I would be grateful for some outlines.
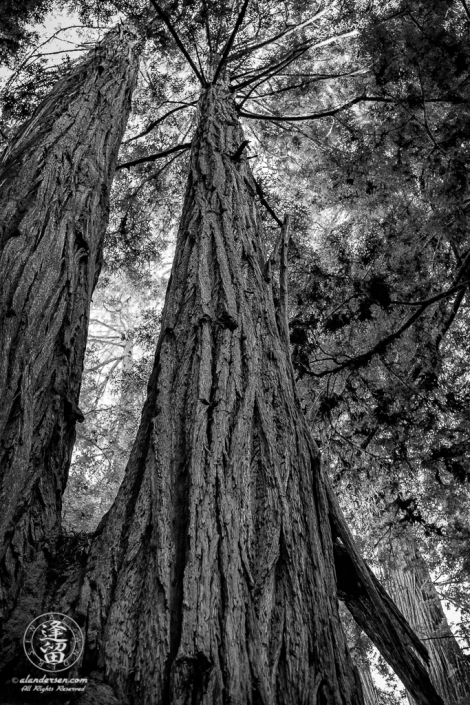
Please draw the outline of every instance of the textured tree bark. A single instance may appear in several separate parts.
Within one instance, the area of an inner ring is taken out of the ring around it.
[[[284,332],[279,330],[260,235],[260,223],[251,173],[245,159],[231,160],[243,138],[231,94],[223,87],[210,86],[200,99],[198,128],[193,143],[187,191],[152,377],[140,428],[117,500],[101,525],[89,559],[81,596],[66,587],[56,601],[65,608],[74,600],[76,618],[86,626],[88,646],[83,669],[99,670],[119,701],[145,705],[222,705],[297,705],[362,703],[357,675],[348,652],[338,614],[328,500],[319,466],[319,457],[299,408]]]
[[[113,507],[100,525],[85,568],[83,585],[74,573],[53,597],[53,604],[65,612],[72,611],[85,630],[87,647],[81,673],[92,673],[94,681],[81,705],[93,702],[150,705],[334,705],[363,702],[359,677],[350,657],[339,620],[333,538],[343,548],[360,579],[383,644],[405,671],[408,656],[414,659],[409,681],[423,705],[442,705],[412,649],[425,651],[398,611],[383,598],[355,548],[338,507],[320,470],[318,454],[298,404],[286,336],[283,305],[276,313],[272,288],[273,271],[263,252],[252,177],[246,159],[232,159],[243,138],[232,97],[224,87],[211,86],[202,94],[181,224],[147,401],[123,482]],[[281,257],[285,267],[286,228],[281,237]],[[279,290],[285,289],[285,273],[281,266]]]
[[[99,527],[85,565],[74,564],[49,593],[48,606],[74,616],[85,632],[86,651],[80,668],[82,675],[90,674],[90,686],[80,705],[362,705],[361,683],[348,651],[338,614],[337,593],[350,589],[341,576],[341,556],[344,552],[361,587],[359,603],[355,590],[350,598],[362,619],[370,613],[384,649],[405,672],[408,657],[420,664],[412,649],[425,651],[395,607],[383,596],[354,546],[336,502],[320,469],[319,457],[297,399],[286,334],[285,304],[276,311],[272,288],[273,266],[267,266],[261,242],[253,179],[245,158],[233,158],[243,138],[232,96],[224,86],[209,86],[200,99],[198,128],[193,143],[187,190],[153,371],[139,430],[117,499]],[[443,705],[425,675],[413,664],[408,680],[422,705]],[[282,234],[279,293],[285,295],[287,222]]]
[[[374,684],[370,667],[368,664],[362,663],[359,667],[358,665],[362,687],[364,696],[364,705],[379,705],[379,697],[376,688]]]
[[[420,705],[443,705],[443,701],[432,684],[423,663],[429,661],[428,652],[367,565],[359,557],[343,518],[339,513],[337,503],[330,490],[333,529],[337,539],[334,544],[334,556],[336,567],[338,595],[343,601],[357,623],[369,637]]]
[[[2,282],[0,297],[0,499],[2,510],[0,521],[0,612],[4,627],[0,648],[2,665],[12,657],[29,620],[40,614],[47,576],[47,561],[60,530],[61,499],[66,480],[77,420],[82,416],[77,406],[82,371],[91,296],[99,273],[103,240],[108,218],[109,192],[137,74],[140,40],[132,30],[121,26],[111,32],[68,76],[61,80],[12,141],[0,164],[0,278]]]
[[[392,597],[417,634],[426,644],[429,654],[429,671],[431,680],[447,705],[461,705],[470,703],[470,668],[468,659],[463,653],[451,631],[427,566],[424,560],[419,554],[412,535],[404,534],[393,541],[392,548],[382,554],[383,581]],[[410,702],[415,703],[414,699],[410,696]]]

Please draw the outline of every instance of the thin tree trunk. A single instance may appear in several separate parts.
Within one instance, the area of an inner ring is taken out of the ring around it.
[[[447,705],[458,705],[464,701],[469,702],[470,692],[470,669],[468,660],[462,651],[451,631],[427,566],[424,560],[419,554],[412,536],[408,534],[403,534],[382,554],[383,579],[390,594],[418,635],[426,645],[430,656],[429,669],[431,680]],[[410,701],[414,704],[414,699],[410,696]]]
[[[61,502],[75,436],[75,423],[81,419],[78,403],[91,297],[100,270],[103,240],[108,218],[109,192],[137,74],[140,40],[133,31],[121,25],[113,31],[66,77],[60,81],[13,140],[0,165],[0,282],[0,500],[2,508],[0,523],[0,612],[5,628],[1,646],[3,663],[16,654],[14,644],[30,620],[40,613],[47,576],[47,563],[60,529]]]

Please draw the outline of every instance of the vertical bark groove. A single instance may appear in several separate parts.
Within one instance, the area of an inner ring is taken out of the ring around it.
[[[467,657],[463,653],[451,631],[427,566],[424,560],[419,554],[413,536],[404,534],[393,541],[389,550],[383,554],[383,581],[397,605],[416,632],[425,641],[429,654],[429,671],[431,680],[447,705],[457,705],[470,702],[470,670]]]
[[[193,142],[188,186],[149,394],[122,487],[92,549],[77,617],[88,624],[89,663],[98,667],[121,701],[143,705],[219,705],[223,703],[268,705],[359,704],[362,700],[338,616],[328,500],[320,473],[319,460],[297,400],[287,345],[278,326],[271,288],[263,277],[266,259],[260,240],[260,222],[253,196],[245,181],[252,179],[246,159],[235,162],[230,158],[244,139],[232,98],[225,86],[208,88],[201,97],[197,132]]]
[[[137,74],[140,39],[131,29],[119,25],[57,85],[13,139],[0,164],[0,278],[2,282],[0,297],[0,495],[2,510],[0,521],[0,615],[4,624],[2,665],[14,654],[16,638],[21,645],[21,630],[40,612],[47,576],[47,559],[60,530],[61,498],[65,485],[75,433],[75,423],[83,418],[78,403],[91,297],[100,270],[103,240],[108,218],[109,192]]]

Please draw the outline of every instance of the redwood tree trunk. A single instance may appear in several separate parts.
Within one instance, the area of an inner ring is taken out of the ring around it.
[[[457,705],[470,702],[470,670],[469,663],[452,633],[427,566],[417,549],[413,537],[408,534],[404,534],[393,542],[392,549],[383,554],[383,581],[392,597],[418,635],[427,646],[430,658],[429,669],[431,680],[447,705]]]
[[[424,649],[359,556],[320,466],[318,452],[312,440],[297,399],[286,334],[285,306],[276,312],[272,288],[273,272],[263,253],[253,179],[245,159],[236,155],[243,138],[231,93],[223,86],[209,86],[200,99],[198,128],[193,143],[187,191],[152,376],[138,434],[117,499],[97,531],[84,567],[78,561],[59,579],[47,605],[75,617],[85,632],[86,649],[80,671],[90,675],[90,686],[80,705],[363,705],[360,680],[348,652],[338,614],[337,593],[341,595],[362,626],[372,625],[380,646],[407,680],[422,705],[442,705],[415,653]],[[281,275],[286,262],[286,241],[281,249]],[[345,579],[344,568],[352,568],[352,581]],[[285,279],[281,276],[280,294],[285,293]]]
[[[271,266],[266,266],[252,175],[245,159],[233,158],[244,139],[231,93],[223,86],[209,86],[200,99],[198,128],[193,142],[187,190],[152,376],[138,434],[117,499],[98,529],[83,573],[71,572],[65,584],[57,590],[50,603],[64,612],[72,612],[85,631],[86,649],[81,673],[91,673],[93,681],[81,705],[190,705],[344,705],[363,702],[360,681],[349,654],[338,614],[338,590],[362,624],[372,624],[384,652],[406,677],[422,705],[442,705],[414,651],[424,649],[375,581],[356,550],[338,507],[320,470],[319,457],[298,403],[287,342],[285,308],[275,311]],[[350,563],[355,591],[335,571]],[[285,241],[280,255],[285,265]]]
[[[108,219],[109,193],[121,139],[128,117],[137,71],[140,40],[132,30],[121,26],[111,32],[70,74],[59,82],[14,139],[0,165],[0,281],[0,501],[2,508],[0,523],[0,613],[4,626],[1,648],[3,664],[21,647],[21,634],[28,622],[40,613],[47,576],[47,561],[60,529],[61,499],[65,485],[75,433],[75,422],[81,418],[78,404],[91,296],[99,273],[104,235]]]
[[[297,400],[285,332],[280,330],[260,237],[261,224],[255,203],[253,181],[246,161],[231,159],[243,139],[232,96],[224,86],[210,86],[199,103],[199,122],[193,145],[187,190],[153,373],[140,429],[117,500],[103,522],[89,558],[86,577],[80,597],[67,587],[56,602],[64,608],[79,599],[75,615],[86,627],[87,650],[83,670],[99,670],[119,701],[142,705],[249,705],[362,704],[358,680],[339,621],[328,501],[316,451]]]
[[[364,705],[379,705],[379,697],[373,680],[370,666],[363,662],[358,666],[364,697]]]

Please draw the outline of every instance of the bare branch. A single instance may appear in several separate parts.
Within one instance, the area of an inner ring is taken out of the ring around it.
[[[327,7],[306,20],[296,25],[287,27],[282,31],[277,34],[254,45],[245,48],[233,54],[228,61],[231,62],[243,57],[282,38],[284,38],[304,28],[328,12],[331,7]]]
[[[223,51],[222,56],[219,62],[214,75],[213,80],[213,84],[215,84],[222,70],[227,63],[227,59],[231,50],[234,41],[238,31],[244,19],[248,5],[250,0],[245,0],[236,21],[235,25]]]
[[[344,104],[325,111],[305,115],[295,116],[277,116],[258,113],[253,113],[245,111],[240,111],[240,116],[252,119],[262,119],[276,122],[279,121],[289,121],[291,122],[307,120],[313,120],[331,116],[356,104],[367,99],[363,96],[358,96]]]
[[[250,189],[254,183],[256,193],[258,196],[261,202],[271,216],[282,229],[283,225],[283,221],[280,220],[265,198],[264,193],[260,184],[253,178],[253,184],[245,178],[245,181]]]
[[[299,58],[309,50],[310,46],[310,42],[303,42],[302,44],[291,50],[279,60],[274,60],[264,66],[233,77],[232,82],[244,76],[252,74],[249,78],[242,82],[233,86],[233,90],[237,91],[257,81],[264,76],[271,77],[286,67],[291,63]]]
[[[267,73],[267,71],[275,71],[276,67],[278,69],[283,68],[284,61],[291,57],[288,63],[293,63],[291,62],[307,51],[316,49],[332,43],[338,40],[358,35],[358,30],[351,30],[353,31],[343,33],[339,35],[335,35],[318,43],[314,44],[312,40],[307,40],[284,56],[277,64],[266,65],[249,73],[256,73],[256,75],[244,82],[238,84],[235,88],[239,89],[259,78]],[[242,76],[235,76],[232,80],[236,80]],[[302,50],[297,57],[296,54],[300,49]]]
[[[290,236],[291,224],[289,215],[285,215],[281,232],[282,236],[280,269],[279,282],[279,308],[278,315],[280,331],[281,336],[283,337],[288,347],[289,341],[288,306],[288,279],[287,254]]]
[[[175,108],[171,110],[161,117],[152,122],[140,133],[130,138],[121,144],[127,144],[137,139],[146,135],[150,132],[167,118],[173,114],[186,108],[187,107],[191,107],[195,105],[197,101],[193,101],[190,103],[186,103]]]
[[[116,170],[126,168],[143,163],[156,160],[167,156],[173,153],[178,151],[187,150],[191,148],[191,144],[189,141],[188,143],[184,143],[160,152],[123,163],[117,165]]]
[[[113,357],[106,360],[102,362],[91,368],[87,369],[84,370],[85,373],[90,373],[95,371],[103,367],[112,362],[116,361],[118,362],[124,358],[124,354],[119,356]],[[117,365],[114,365],[113,368],[114,369]]]
[[[162,9],[155,0],[150,0],[150,1],[158,14],[165,24],[173,37],[178,47],[188,62],[190,66],[200,82],[202,86],[206,86],[206,78],[201,74],[191,58],[188,52],[172,24],[167,14]]]
[[[266,93],[257,94],[256,97],[259,98],[269,97],[284,92],[298,88],[303,88],[308,85],[325,80],[361,75],[367,72],[369,69],[359,69],[356,71],[333,74],[318,74],[310,79],[297,84],[284,86],[275,90],[270,91]],[[263,83],[271,79],[274,76],[270,75],[262,80],[252,88],[239,105],[240,108],[248,98],[251,93]],[[295,77],[294,73],[291,77]]]

